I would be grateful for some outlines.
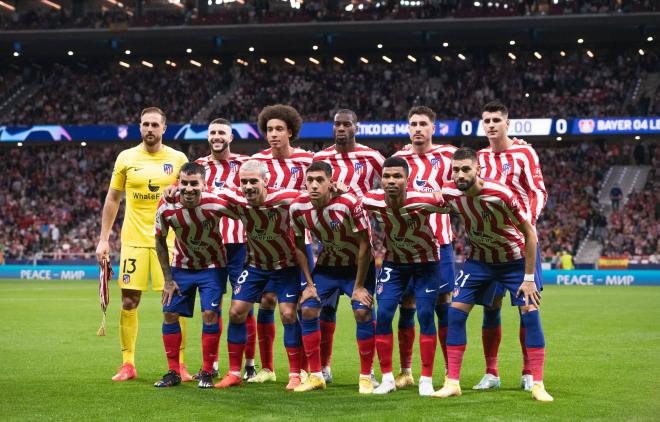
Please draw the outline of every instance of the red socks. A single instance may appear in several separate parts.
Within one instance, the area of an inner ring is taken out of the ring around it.
[[[526,349],[529,363],[534,382],[542,382],[543,380],[544,363],[545,353],[545,348],[530,348],[532,347]]]
[[[401,368],[412,368],[412,360],[413,350],[415,338],[415,326],[407,328],[398,328],[398,337],[400,360],[400,364]]]
[[[421,376],[432,377],[433,371],[435,354],[437,343],[436,335],[426,335],[420,333],[420,349],[421,361],[422,367]]]
[[[256,318],[252,315],[248,315],[246,320],[247,340],[244,353],[245,355],[245,359],[255,359],[256,344],[257,332]]]
[[[182,340],[182,336],[180,332],[173,334],[163,334],[162,336],[168,363],[169,370],[173,370],[178,374],[180,374],[179,357],[179,350]]]
[[[320,320],[321,339],[320,348],[321,363],[322,367],[326,367],[330,365],[332,354],[334,335],[336,327],[336,323]]]
[[[310,334],[304,335],[302,337],[306,359],[302,364],[302,368],[307,370],[307,360],[309,363],[309,370],[312,372],[321,372],[321,356],[320,352],[321,338],[321,331],[314,331]]]
[[[218,357],[218,351],[220,336],[220,332],[216,333],[202,333],[202,349],[203,361],[202,370],[212,374],[213,368],[213,364],[217,361]]]
[[[484,355],[486,363],[486,373],[491,374],[497,377],[499,376],[498,367],[498,353],[502,335],[501,326],[494,328],[482,328],[482,339]]]
[[[376,334],[375,339],[375,343],[376,349],[380,363],[381,371],[383,374],[392,372],[392,364],[393,342],[393,332],[388,334]]]
[[[257,328],[259,345],[262,367],[264,369],[274,370],[273,363],[273,347],[275,336],[275,324],[274,323],[261,323],[257,324]]]
[[[466,347],[466,345],[453,346],[449,345],[447,346],[448,354],[448,378],[455,380],[459,380],[462,362]]]

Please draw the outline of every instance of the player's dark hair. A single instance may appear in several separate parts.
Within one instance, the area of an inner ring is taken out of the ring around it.
[[[339,114],[347,114],[351,116],[353,123],[357,123],[358,120],[357,115],[353,110],[347,109],[339,109],[335,114],[335,116]]]
[[[468,159],[474,162],[478,161],[477,160],[477,154],[475,150],[471,148],[467,147],[463,147],[456,150],[452,158],[454,160],[463,160]]]
[[[390,157],[386,159],[385,160],[383,164],[383,170],[384,168],[393,167],[403,167],[407,177],[409,174],[409,168],[408,164],[406,160],[400,157]]]
[[[306,173],[308,173],[314,171],[323,171],[330,180],[332,177],[332,168],[327,162],[321,161],[315,161],[307,168]]]
[[[209,125],[214,124],[218,124],[227,125],[231,127],[231,123],[228,119],[222,118],[216,118],[209,123]]]
[[[266,136],[267,130],[267,122],[273,119],[278,119],[284,121],[292,134],[291,141],[297,140],[302,124],[302,117],[296,109],[288,105],[278,104],[264,107],[258,116],[258,126],[262,135]]]
[[[160,115],[162,119],[162,123],[165,124],[166,120],[166,116],[164,112],[160,108],[156,107],[147,107],[141,111],[140,117],[142,118],[145,114],[150,113],[156,113]]]
[[[414,106],[409,110],[408,115],[408,119],[409,119],[414,115],[424,115],[428,117],[432,123],[435,123],[436,115],[436,113],[430,108],[426,106]]]
[[[204,166],[195,162],[187,162],[181,167],[180,172],[181,174],[192,175],[198,174],[201,175],[203,180],[206,178]]]
[[[493,113],[496,112],[500,112],[504,115],[508,115],[509,113],[508,109],[501,101],[497,100],[494,100],[489,102],[482,107],[482,113],[485,112],[489,112]]]

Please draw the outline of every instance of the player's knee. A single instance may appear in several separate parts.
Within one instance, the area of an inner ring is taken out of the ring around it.
[[[302,318],[306,320],[315,319],[315,318],[319,318],[321,312],[320,308],[307,306],[303,306],[302,309]]]
[[[287,309],[282,309],[282,307],[280,307],[280,317],[283,324],[289,324],[293,323],[297,320],[297,316],[295,308]]]
[[[275,294],[273,293],[265,293],[264,295],[263,293],[260,303],[260,307],[266,309],[275,309],[275,307],[277,303],[277,298]]]
[[[372,317],[371,310],[369,309],[355,309],[354,311],[354,315],[356,322],[361,323],[363,323],[371,321]]]
[[[179,314],[174,312],[164,312],[163,314],[164,318],[164,322],[167,324],[171,324],[176,323],[179,319]]]
[[[420,332],[424,334],[431,334],[435,333],[435,321],[434,302],[428,301],[430,303],[423,303],[427,301],[417,301],[417,316],[420,326]]]
[[[141,293],[140,291],[128,290],[122,290],[122,309],[129,310],[136,309],[140,303]]]
[[[455,301],[451,303],[451,307],[462,311],[469,314],[474,305],[460,302],[455,302]]]
[[[232,305],[230,308],[229,313],[229,318],[231,323],[237,324],[241,323],[245,320],[246,314],[246,313],[241,307]]]
[[[537,310],[538,310],[538,307],[536,305],[530,304],[531,305],[527,305],[519,306],[520,313],[523,314]]]
[[[401,303],[401,307],[410,309],[416,307],[416,300],[414,296],[410,295],[411,296],[406,296],[402,298]]]
[[[217,312],[213,311],[204,311],[202,314],[203,323],[208,325],[212,324],[216,324],[218,321],[218,316]]]

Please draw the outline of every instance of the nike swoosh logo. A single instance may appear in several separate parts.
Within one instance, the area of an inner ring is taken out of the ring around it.
[[[295,294],[293,295],[286,294],[287,299],[288,298],[291,298],[297,296]]]
[[[218,306],[218,303],[213,303],[212,301],[211,306],[214,307]]]
[[[425,289],[426,293],[430,293],[435,291],[435,289],[429,290],[430,289]]]
[[[440,286],[439,287],[440,289],[448,285],[450,283],[446,283]]]

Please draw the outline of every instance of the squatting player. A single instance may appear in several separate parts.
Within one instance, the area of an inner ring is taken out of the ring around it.
[[[485,105],[482,110],[482,125],[490,145],[477,153],[481,170],[480,177],[497,180],[506,185],[515,195],[524,211],[530,215],[530,222],[534,227],[546,203],[547,194],[538,157],[533,147],[520,140],[509,138],[507,134],[509,123],[507,106],[498,101],[494,101]],[[486,365],[486,373],[474,389],[498,388],[500,384],[498,369],[498,352],[502,334],[500,312],[506,289],[499,284],[493,306],[484,308],[482,335]],[[521,381],[521,387],[529,392],[533,385],[530,365],[525,345],[525,328],[521,318],[519,334],[523,357],[523,367]],[[542,291],[541,266],[541,248],[537,247],[536,266],[535,277]]]
[[[533,378],[532,398],[542,401],[553,401],[552,397],[546,392],[543,382],[545,344],[539,313],[540,294],[535,277],[537,238],[528,216],[511,190],[498,181],[482,179],[478,176],[481,170],[474,149],[460,148],[454,155],[452,162],[452,182],[443,186],[443,196],[448,206],[462,217],[471,246],[470,255],[455,282],[453,299],[449,314],[449,326],[447,339],[448,355],[448,375],[443,387],[432,395],[438,397],[461,396],[461,390],[459,381],[462,361],[466,346],[466,321],[474,304],[488,305],[492,303],[497,282],[506,287],[511,294],[512,305],[518,306],[527,333],[525,341]]]
[[[408,188],[426,192],[440,192],[444,183],[451,180],[451,158],[456,148],[452,145],[434,145],[431,140],[436,129],[435,123],[436,113],[427,106],[414,106],[408,112],[409,135],[411,142],[411,147],[398,152],[393,156],[401,157],[407,161],[410,171]],[[440,258],[441,278],[438,299],[435,306],[435,311],[438,317],[438,337],[445,360],[445,366],[447,361],[446,348],[446,339],[448,320],[448,311],[451,300],[451,291],[453,286],[455,258],[452,243],[453,238],[449,214],[434,214],[431,219],[431,225],[440,244]],[[415,324],[414,320],[415,310],[414,292],[410,283],[409,288],[405,294],[400,311],[398,335],[399,349],[401,361],[401,371],[395,378],[397,388],[403,388],[414,384],[411,368],[412,364],[413,345],[415,336]]]
[[[140,126],[142,141],[140,145],[123,151],[117,157],[102,213],[102,224],[100,237],[96,250],[96,255],[99,262],[105,257],[109,258],[110,250],[108,240],[120,205],[122,193],[126,191],[126,203],[124,220],[122,225],[121,238],[120,270],[118,282],[122,292],[122,306],[119,325],[119,333],[123,363],[112,381],[124,381],[137,377],[135,365],[135,350],[138,328],[138,316],[137,312],[142,292],[147,290],[150,277],[153,290],[163,290],[163,275],[157,256],[153,234],[154,219],[162,190],[176,181],[180,167],[188,161],[186,155],[162,144],[162,137],[166,127],[166,120],[164,112],[155,106],[142,110]],[[182,364],[183,376],[190,377]],[[186,327],[182,318],[182,328]]]
[[[325,388],[326,383],[321,372],[321,334],[319,320],[322,302],[338,293],[343,293],[350,297],[357,325],[356,332],[360,362],[359,393],[372,394],[374,387],[371,380],[374,350],[374,327],[371,308],[375,277],[375,266],[371,249],[369,223],[357,197],[348,193],[333,195],[332,169],[327,162],[317,161],[308,168],[306,174],[307,193],[301,196],[290,206],[290,214],[295,236],[296,250],[307,282],[301,298],[302,308],[302,338],[311,373],[307,381],[293,391],[301,392]],[[305,233],[308,229],[322,244],[322,248],[312,274],[308,265],[307,249],[305,245]]]
[[[227,337],[230,369],[226,376],[215,386],[221,388],[241,385],[240,371],[246,340],[246,331],[245,320],[254,303],[259,301],[265,291],[274,292],[279,303],[280,317],[284,327],[284,342],[289,361],[289,382],[286,388],[291,391],[301,384],[300,368],[303,351],[301,340],[301,328],[297,319],[296,310],[300,292],[300,277],[291,228],[289,213],[290,204],[301,194],[298,190],[268,188],[266,164],[255,160],[249,160],[243,164],[239,172],[241,191],[225,190],[219,192],[221,198],[227,201],[229,209],[241,219],[246,229],[247,243],[247,265],[234,287],[230,311]],[[273,379],[276,375],[271,371]]]
[[[239,171],[241,164],[250,158],[247,156],[231,152],[230,148],[233,138],[231,122],[222,118],[216,118],[209,124],[207,137],[211,153],[207,156],[198,158],[196,162],[204,166],[206,175],[206,183],[209,189],[234,188],[240,188]],[[245,231],[241,221],[222,217],[220,221],[220,227],[227,255],[227,268],[230,285],[233,287],[243,270],[246,256]],[[247,342],[245,352],[245,364],[244,379],[246,380],[256,375],[254,364],[256,336],[256,321],[251,310],[246,320],[247,332]],[[222,314],[220,308],[219,317],[220,335],[222,332]],[[214,375],[217,375],[217,361],[214,365]]]
[[[440,287],[441,274],[440,259],[440,244],[430,223],[433,213],[445,212],[441,193],[422,192],[408,188],[409,169],[405,159],[398,157],[390,157],[384,161],[382,177],[383,189],[368,192],[362,200],[362,206],[382,227],[385,234],[386,255],[378,279],[376,292],[378,305],[376,322],[376,348],[383,376],[380,386],[374,390],[374,394],[385,394],[397,389],[392,371],[392,355],[393,345],[392,322],[394,314],[409,284],[413,283],[420,329],[420,350],[422,370],[419,382],[419,395],[430,396],[433,392],[432,375],[437,342],[434,309]]]
[[[296,109],[287,105],[279,104],[265,107],[258,116],[258,126],[261,133],[265,136],[270,148],[253,155],[251,158],[264,163],[267,170],[269,188],[304,190],[305,169],[312,163],[313,154],[300,148],[293,147],[291,143],[296,140],[302,126],[302,118]],[[257,320],[257,329],[262,368],[256,376],[249,379],[248,382],[260,383],[275,381],[273,361],[273,345],[275,336],[274,312],[277,296],[268,284],[261,299]],[[306,367],[306,358],[303,358],[302,368]],[[311,243],[311,237],[306,243]]]
[[[356,135],[358,128],[358,120],[355,112],[348,109],[340,109],[335,114],[333,124],[334,145],[314,154],[313,161],[325,161],[331,166],[333,181],[339,182],[348,187],[350,192],[359,197],[380,185],[380,178],[384,158],[378,151],[356,142]],[[326,383],[332,383],[331,361],[334,335],[336,324],[336,316],[339,293],[323,303],[320,318],[321,340],[321,356],[322,372]],[[378,384],[372,376],[374,387]]]
[[[178,192],[171,203],[162,198],[155,219],[156,249],[164,277],[163,302],[164,321],[162,327],[162,333],[169,370],[160,381],[155,383],[155,387],[170,387],[180,384],[179,348],[181,343],[179,316],[193,317],[196,290],[199,289],[203,323],[202,330],[202,349],[203,367],[198,375],[200,388],[213,388],[212,373],[214,363],[217,359],[220,334],[218,316],[227,276],[225,251],[219,225],[222,216],[236,217],[228,211],[224,201],[206,190],[205,170],[202,165],[190,162],[183,165],[180,171]],[[170,265],[166,238],[171,227],[175,235],[173,257]]]

